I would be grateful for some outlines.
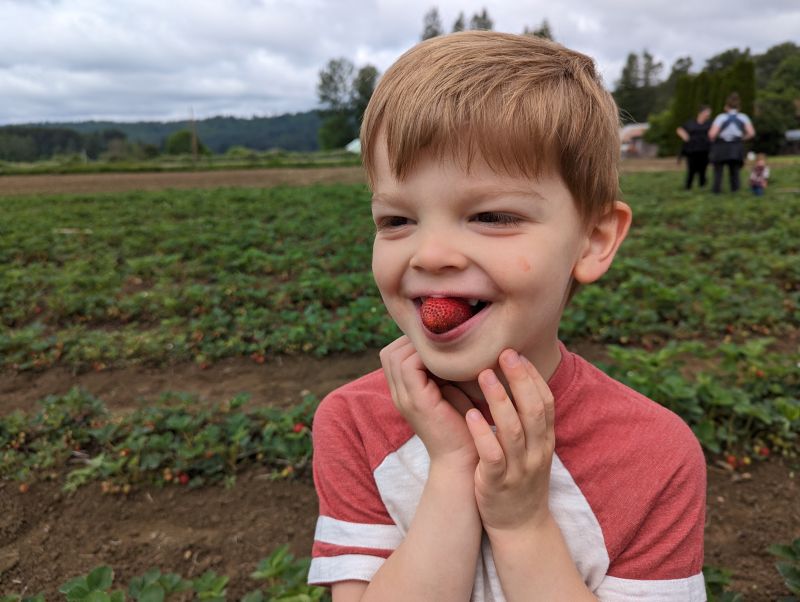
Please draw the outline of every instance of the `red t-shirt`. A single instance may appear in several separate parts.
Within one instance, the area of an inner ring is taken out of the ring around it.
[[[675,414],[610,377],[562,346],[562,360],[548,383],[555,399],[555,425],[556,447],[552,465],[549,504],[578,569],[589,589],[601,600],[705,601],[706,597],[702,573],[706,483],[705,460],[697,440],[686,424]],[[423,444],[394,406],[383,372],[379,369],[330,393],[319,406],[314,421],[314,476],[320,506],[308,582],[326,584],[344,580],[369,580],[402,541],[410,526],[428,474],[429,459]],[[484,537],[472,601],[504,601],[488,541]]]

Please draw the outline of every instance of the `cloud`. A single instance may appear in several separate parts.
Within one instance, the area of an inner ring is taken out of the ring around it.
[[[220,113],[245,116],[307,110],[316,106],[315,92],[318,73],[330,58],[347,57],[359,66],[369,63],[383,71],[403,52],[418,41],[430,0],[296,0],[292,2],[273,0],[171,0],[118,0],[109,3],[92,0],[0,0],[0,22],[3,26],[0,48],[0,123],[97,118],[160,119],[184,117],[191,106],[199,118]],[[731,47],[750,48],[755,54],[784,41],[798,41],[800,6],[795,0],[774,0],[755,10],[744,0],[707,0],[701,3],[687,0],[642,5],[641,0],[561,0],[557,6],[543,0],[498,4],[444,0],[437,3],[444,27],[448,32],[461,10],[467,19],[486,6],[498,30],[518,33],[547,19],[558,41],[594,57],[609,87],[617,79],[628,53],[648,50],[668,68],[677,58],[690,55],[698,68],[710,57]]]

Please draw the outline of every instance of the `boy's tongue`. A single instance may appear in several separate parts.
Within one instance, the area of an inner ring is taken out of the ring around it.
[[[466,300],[457,298],[427,298],[422,304],[420,309],[422,322],[426,328],[435,333],[440,334],[448,331],[460,325],[472,317],[473,313],[472,308]]]

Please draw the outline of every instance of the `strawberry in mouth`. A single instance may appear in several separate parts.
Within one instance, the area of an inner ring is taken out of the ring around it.
[[[451,297],[428,297],[420,299],[420,314],[423,325],[433,333],[440,334],[447,332],[461,325],[487,306],[488,303],[480,300]]]

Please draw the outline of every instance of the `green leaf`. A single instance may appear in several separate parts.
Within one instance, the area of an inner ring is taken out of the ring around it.
[[[165,589],[158,583],[152,583],[145,587],[138,598],[139,602],[163,602],[165,598]]]
[[[91,571],[86,580],[87,587],[91,590],[102,591],[109,589],[112,585],[114,572],[109,566],[100,566]]]
[[[773,555],[787,560],[793,560],[797,559],[797,555],[795,552],[793,547],[789,545],[779,544],[774,544],[767,548],[768,552]]]

